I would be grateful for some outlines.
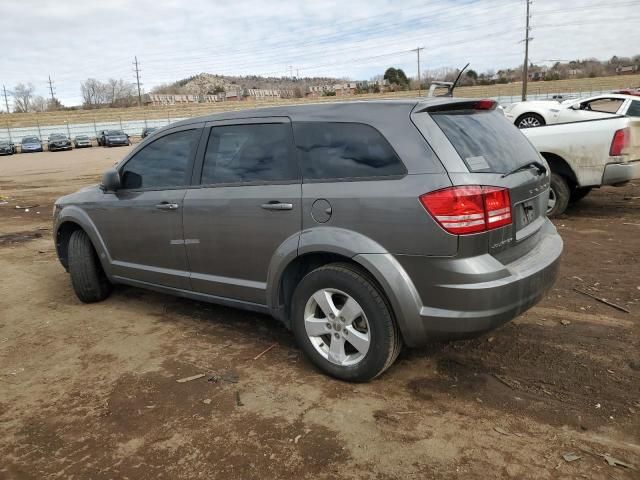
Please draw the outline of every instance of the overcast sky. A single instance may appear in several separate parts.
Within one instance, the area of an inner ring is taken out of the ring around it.
[[[333,1],[235,0],[231,1],[195,0],[111,0],[96,2],[88,0],[45,1],[41,0],[2,0],[0,39],[0,82],[10,90],[19,82],[35,84],[37,94],[48,96],[48,75],[53,79],[56,96],[67,106],[81,103],[80,82],[90,77],[99,79],[120,78],[135,82],[132,61],[138,55],[145,92],[158,84],[171,82],[197,73],[287,75],[314,76],[321,75],[367,80],[390,66],[402,67],[409,76],[416,76],[416,54],[409,49],[425,47],[421,55],[423,69],[460,66],[468,62],[477,71],[515,66],[522,62],[525,12],[525,0],[346,0]],[[532,6],[532,37],[530,57],[534,62],[592,57],[607,59],[614,55],[640,54],[640,0],[534,0]]]

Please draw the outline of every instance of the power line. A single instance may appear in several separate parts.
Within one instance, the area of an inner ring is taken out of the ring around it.
[[[51,79],[50,75],[49,74],[48,81],[51,98],[52,103],[55,103],[55,99],[53,87],[53,83],[54,83]]]
[[[421,81],[420,60],[420,51],[425,49],[423,48],[425,47],[417,47],[417,48],[410,51],[415,51],[417,54],[417,64],[418,84],[418,96],[421,96]]]
[[[137,87],[138,95],[138,107],[142,106],[141,89],[140,79],[139,74],[139,65],[137,60],[137,56],[134,57],[134,62],[136,78]]]
[[[526,0],[526,27],[525,48],[525,52],[523,68],[522,100],[524,102],[527,98],[528,70],[528,61],[530,34],[530,7],[532,0]]]
[[[7,113],[10,113],[8,100],[7,93],[4,83],[3,85],[3,92]]]

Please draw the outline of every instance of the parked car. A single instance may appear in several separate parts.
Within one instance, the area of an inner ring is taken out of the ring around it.
[[[633,89],[624,89],[616,91],[612,93],[620,94],[636,96],[640,96],[640,86],[639,88]]]
[[[110,146],[124,145],[128,146],[130,143],[129,136],[121,130],[105,130],[101,131],[98,137],[98,145],[103,146],[112,147]]]
[[[584,99],[571,99],[560,102],[554,101],[531,101],[519,102],[509,105],[505,108],[505,116],[519,128],[525,128],[536,127],[551,124],[572,122],[610,117],[615,115],[640,116],[640,99],[630,95],[609,94],[600,95]]]
[[[611,117],[600,120],[551,125],[522,131],[546,160],[551,168],[551,185],[548,215],[555,216],[564,212],[569,204],[581,200],[593,189],[605,185],[620,186],[640,177],[640,116],[637,118]]]
[[[11,155],[15,153],[15,147],[12,142],[3,140],[0,140],[0,155]]]
[[[48,146],[48,151],[71,150],[72,148],[71,142],[66,135],[59,133],[53,133],[49,135]]]
[[[86,135],[77,135],[74,139],[74,144],[75,148],[83,148],[92,147],[92,143],[90,137]]]
[[[58,256],[81,302],[97,302],[108,296],[115,282],[273,315],[291,329],[304,352],[322,371],[345,380],[367,381],[391,366],[402,346],[419,347],[436,338],[455,338],[477,335],[509,321],[539,301],[555,280],[563,242],[545,213],[548,200],[549,176],[547,165],[523,135],[498,112],[494,100],[430,99],[303,105],[230,112],[181,121],[139,144],[114,168],[105,173],[101,184],[58,199],[54,208],[54,237]]]
[[[21,153],[39,152],[43,152],[43,147],[41,142],[38,137],[34,136],[27,136],[22,139],[21,144]]]
[[[158,129],[157,127],[147,127],[142,130],[141,138],[145,138]]]

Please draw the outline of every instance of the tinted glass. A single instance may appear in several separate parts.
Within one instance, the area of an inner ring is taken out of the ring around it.
[[[146,188],[160,188],[186,185],[191,172],[187,170],[190,158],[199,136],[201,130],[187,130],[166,135],[147,145],[126,163],[121,172],[123,188],[133,189]]]
[[[369,125],[353,123],[307,122],[294,123],[294,134],[296,145],[300,153],[302,173],[304,179],[319,179],[360,178],[400,175],[406,174],[406,169],[384,137],[375,129]]]
[[[640,117],[640,101],[632,101],[631,104],[628,109],[626,114],[627,116],[631,116]]]
[[[465,110],[458,112],[432,113],[432,117],[450,141],[471,172],[483,172],[506,173],[520,166],[530,162],[539,160],[539,155],[523,134],[498,111],[469,111]]]
[[[293,143],[290,124],[256,124],[213,127],[210,134],[204,161],[201,184],[231,183],[264,181],[285,181],[299,178],[297,167],[292,154]]]
[[[40,140],[36,137],[26,137],[22,139],[22,143],[38,143],[39,141]]]
[[[107,135],[114,136],[120,135],[124,135],[124,132],[123,132],[119,130],[111,130],[107,132]]]

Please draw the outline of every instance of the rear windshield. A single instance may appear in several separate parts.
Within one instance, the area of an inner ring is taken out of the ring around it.
[[[507,173],[524,164],[538,160],[539,155],[521,132],[505,118],[503,114],[497,111],[476,111],[465,110],[453,112],[432,113],[431,116],[450,141],[471,172]]]

